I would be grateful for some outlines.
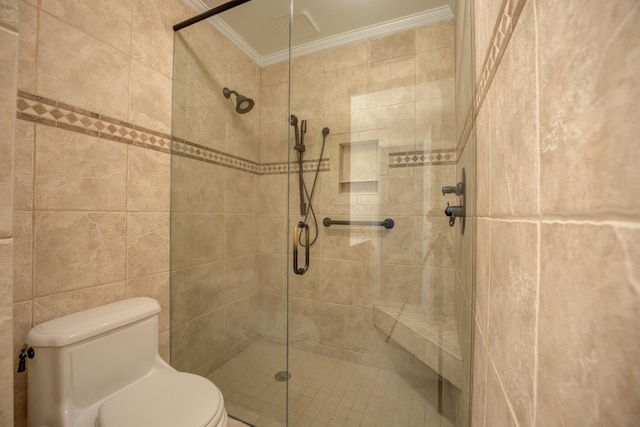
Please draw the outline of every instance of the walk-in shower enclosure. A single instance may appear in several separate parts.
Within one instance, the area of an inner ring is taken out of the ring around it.
[[[171,180],[171,364],[177,369],[207,376],[222,390],[229,415],[259,427],[362,426],[469,426],[470,391],[473,217],[473,135],[471,74],[470,5],[460,0],[453,11],[448,2],[428,2],[432,7],[402,16],[388,15],[370,23],[360,18],[379,8],[373,1],[355,15],[340,2],[252,0],[175,31],[174,50]],[[442,193],[442,188],[460,183],[463,166],[466,173],[466,213],[464,235],[459,217],[451,227],[444,208],[462,204],[463,196]],[[359,27],[327,36],[323,33],[325,18],[362,22]],[[247,25],[264,29],[257,43],[244,36]],[[298,262],[309,268],[304,274],[294,274],[294,239],[297,243]],[[303,159],[297,159],[296,132],[304,141]],[[301,216],[300,197],[306,197],[307,213]],[[299,166],[308,191],[300,191]],[[394,223],[391,228],[375,224],[388,219]],[[267,51],[269,43],[279,43],[280,49]],[[241,100],[253,108],[236,110]],[[298,128],[292,126],[292,115],[298,119]]]

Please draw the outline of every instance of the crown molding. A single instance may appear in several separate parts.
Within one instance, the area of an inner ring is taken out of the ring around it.
[[[448,5],[437,8],[362,28],[292,47],[291,52],[291,58],[305,55],[326,49],[343,45],[370,38],[384,35],[403,30],[414,28],[447,20],[453,19],[452,9]],[[236,32],[221,19],[215,16],[206,20],[212,25],[261,67],[288,60],[290,52],[286,49],[267,55],[261,55]],[[208,7],[200,0],[182,0],[198,13],[206,11]]]

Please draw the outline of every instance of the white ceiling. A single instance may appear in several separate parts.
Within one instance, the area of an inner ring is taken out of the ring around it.
[[[423,25],[453,18],[452,7],[453,0],[294,0],[292,50],[292,57],[374,36]],[[214,17],[208,20],[261,66],[285,60],[288,56],[288,30],[289,0],[252,0]],[[198,13],[225,3],[228,0],[183,0]]]

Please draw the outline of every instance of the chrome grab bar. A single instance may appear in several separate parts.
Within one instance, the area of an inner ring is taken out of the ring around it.
[[[295,274],[301,275],[305,274],[309,267],[309,256],[310,258],[309,249],[309,233],[310,233],[308,224],[301,221],[294,227],[293,244],[293,269]],[[300,229],[303,229],[305,233],[305,241],[307,242],[307,246],[305,248],[305,265],[302,269],[298,267],[298,237],[300,233]]]

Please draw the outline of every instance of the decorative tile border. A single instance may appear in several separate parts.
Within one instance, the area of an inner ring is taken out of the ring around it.
[[[243,171],[258,175],[272,175],[298,172],[298,164],[291,161],[291,168],[287,169],[287,162],[266,163],[262,164],[223,152],[176,137],[161,133],[63,103],[25,92],[19,90],[17,101],[17,117],[23,120],[59,128],[100,138],[145,148]],[[388,160],[390,168],[430,166],[456,164],[456,149],[437,149],[433,150],[389,153]],[[320,160],[319,171],[324,172],[330,171],[331,165],[330,158],[303,161],[303,173],[315,172]]]
[[[276,163],[267,163],[260,165],[260,175],[264,175],[287,174],[287,162],[278,162]],[[318,167],[318,160],[305,160],[303,163],[303,173],[315,173]],[[319,172],[326,172],[330,171],[330,159],[325,158],[320,160],[320,165]],[[298,173],[299,169],[298,163],[292,160],[290,167],[289,173]]]
[[[526,0],[504,0],[499,13],[499,18],[496,23],[483,64],[477,84],[475,96],[475,102],[474,117],[477,117],[496,72],[508,45],[521,13],[526,3]]]
[[[445,165],[456,165],[456,149],[434,149],[436,150],[412,151],[389,153],[389,168],[415,167]]]
[[[207,147],[182,139],[174,137],[173,140],[172,154],[191,159],[205,162],[248,172],[255,174],[260,174],[261,167],[258,163],[236,156],[230,155],[220,151]]]
[[[141,127],[73,106],[21,91],[19,90],[17,100],[17,118],[33,122],[109,140],[133,145],[167,153],[171,153],[171,136]]]

